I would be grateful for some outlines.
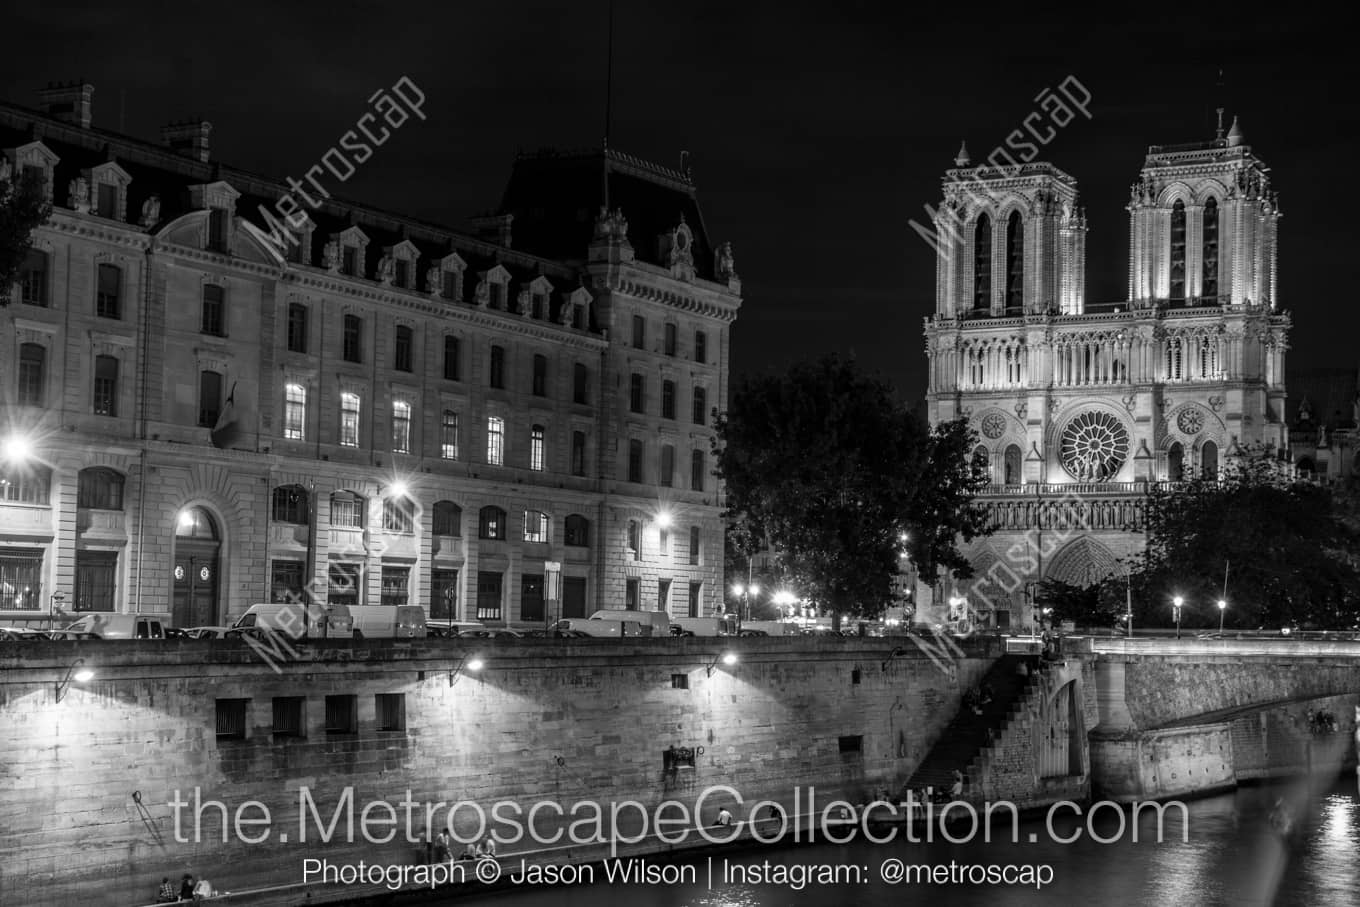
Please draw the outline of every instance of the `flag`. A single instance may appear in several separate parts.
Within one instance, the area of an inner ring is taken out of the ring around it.
[[[221,449],[226,449],[232,446],[238,439],[240,434],[234,399],[236,383],[234,382],[220,413],[217,421],[211,433],[211,439],[214,446]]]

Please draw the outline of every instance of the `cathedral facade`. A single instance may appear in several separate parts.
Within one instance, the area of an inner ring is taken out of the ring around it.
[[[990,474],[991,484],[980,499],[995,531],[967,548],[976,575],[937,591],[970,608],[981,623],[1004,627],[1034,625],[1034,585],[1050,578],[1082,587],[1126,570],[1121,561],[1143,548],[1143,502],[1153,485],[1218,474],[1227,459],[1245,448],[1285,449],[1287,442],[1284,373],[1290,317],[1279,307],[1276,253],[1278,206],[1265,165],[1252,151],[1235,123],[1208,143],[1150,147],[1129,199],[1128,299],[1108,304],[1088,303],[1084,280],[1086,220],[1075,179],[1052,165],[1037,162],[1013,167],[972,167],[964,149],[943,180],[944,199],[936,218],[938,245],[936,310],[925,326],[929,367],[928,413],[932,423],[966,416],[979,439],[972,459]]]

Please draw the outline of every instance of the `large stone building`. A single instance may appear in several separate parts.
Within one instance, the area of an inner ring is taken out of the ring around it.
[[[0,433],[6,441],[0,488],[0,621],[98,609],[169,614],[176,625],[223,624],[255,603],[310,589],[333,602],[424,605],[433,616],[529,626],[610,606],[708,614],[722,607],[721,493],[712,474],[712,411],[727,399],[729,330],[741,302],[729,246],[710,242],[689,175],[609,152],[520,156],[498,210],[461,232],[326,196],[211,161],[209,123],[174,123],[158,145],[91,127],[92,86],[74,83],[41,91],[40,111],[0,104],[0,170],[40,173],[54,207],[0,321]],[[313,171],[336,185],[333,149]]]
[[[1084,272],[1086,221],[1073,177],[1043,162],[1002,169],[971,166],[965,149],[943,179],[944,201],[936,219],[939,242],[936,313],[925,323],[930,374],[928,404],[932,423],[965,415],[980,438],[973,459],[990,471],[992,484],[982,499],[996,531],[968,550],[978,576],[949,590],[996,625],[1032,624],[1033,583],[1050,578],[1084,586],[1125,568],[1118,562],[1143,546],[1141,503],[1151,484],[1217,473],[1227,457],[1250,446],[1282,451],[1287,442],[1284,369],[1290,320],[1278,304],[1276,259],[1278,208],[1266,165],[1252,153],[1235,121],[1230,131],[1206,143],[1150,147],[1129,200],[1128,299],[1096,307],[1086,302]]]

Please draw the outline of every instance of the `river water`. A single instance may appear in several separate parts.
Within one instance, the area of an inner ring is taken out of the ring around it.
[[[1287,907],[1360,907],[1360,807],[1355,776],[1346,774],[1334,785],[1313,786],[1301,781],[1250,787],[1186,803],[1186,828],[1175,810],[1165,813],[1160,843],[1154,813],[1141,814],[1135,843],[1130,816],[1107,806],[1079,819],[1067,807],[1054,813],[1051,833],[1044,817],[1020,821],[1016,835],[1009,819],[993,830],[993,843],[983,843],[981,830],[969,843],[895,841],[879,845],[860,839],[843,845],[811,844],[725,851],[652,868],[687,878],[665,882],[607,883],[599,866],[594,884],[518,884],[504,892],[444,899],[443,903],[487,907],[809,907],[896,907],[913,904],[1007,907],[1060,904],[1120,907]],[[918,869],[915,883],[888,884],[882,875],[896,875],[894,860]],[[1296,816],[1289,834],[1281,834],[1283,822],[1272,823],[1272,814]],[[950,830],[954,838],[967,837],[967,825]],[[922,881],[921,871],[939,873],[936,882]]]

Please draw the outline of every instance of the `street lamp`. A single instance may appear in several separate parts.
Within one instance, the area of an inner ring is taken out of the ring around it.
[[[5,438],[0,447],[0,457],[20,465],[28,460],[33,454],[33,445],[29,438],[21,434],[14,434]]]
[[[1173,599],[1173,614],[1176,625],[1176,639],[1180,639],[1180,632],[1181,616],[1184,600],[1182,596],[1177,595]]]
[[[1225,600],[1221,599],[1217,601],[1217,606],[1220,612],[1220,637],[1222,637],[1224,630],[1224,620],[1227,604]]]
[[[759,594],[760,588],[758,584],[752,583],[744,586],[739,583],[733,585],[732,590],[733,594],[741,600],[741,612],[738,616],[741,622],[749,621],[750,607],[750,598]]]

